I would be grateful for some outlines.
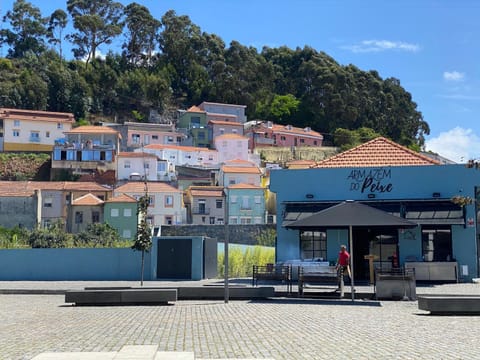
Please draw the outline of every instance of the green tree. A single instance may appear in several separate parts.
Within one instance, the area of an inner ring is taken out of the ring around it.
[[[127,29],[126,40],[122,46],[124,50],[123,53],[129,63],[135,66],[151,64],[152,57],[158,42],[158,32],[161,25],[160,21],[156,20],[150,13],[147,7],[135,3],[131,3],[125,7],[125,13],[126,17],[125,22]]]
[[[123,6],[121,3],[110,0],[67,0],[67,9],[73,20],[73,25],[77,32],[70,34],[68,37],[76,47],[73,50],[74,56],[78,59],[86,57],[86,66],[91,60],[96,58],[96,54],[98,47],[104,44],[111,44],[112,40],[122,32],[123,22],[122,24]]]
[[[295,114],[298,108],[300,101],[296,99],[294,95],[290,94],[285,95],[275,95],[272,102],[270,106],[270,112],[272,116],[278,120],[278,122],[284,124],[290,120],[292,115]]]
[[[144,264],[145,252],[149,252],[152,246],[152,238],[151,229],[147,221],[147,215],[149,203],[149,196],[146,190],[144,197],[143,195],[138,201],[137,210],[137,215],[140,220],[137,230],[135,241],[132,247],[133,250],[137,251],[141,251],[141,286],[143,286],[144,272]]]
[[[48,39],[49,43],[53,44],[53,46],[58,46],[60,59],[63,60],[62,42],[63,40],[63,32],[66,27],[68,23],[67,14],[61,9],[56,9],[51,15],[48,23],[47,34]]]
[[[11,28],[0,30],[0,43],[10,45],[9,56],[13,58],[21,58],[28,52],[32,52],[37,55],[45,50],[45,36],[47,32],[46,27],[47,20],[41,16],[40,8],[33,6],[30,2],[23,0],[15,0],[12,10],[9,10],[3,18],[3,22],[9,22]]]

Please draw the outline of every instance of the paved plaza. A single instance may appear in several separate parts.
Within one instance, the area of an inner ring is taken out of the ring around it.
[[[0,359],[31,359],[45,352],[117,352],[128,345],[155,345],[158,350],[164,352],[193,353],[196,359],[429,359],[480,359],[480,348],[477,335],[480,329],[480,316],[432,316],[418,308],[416,301],[382,301],[360,300],[353,303],[349,300],[331,300],[288,298],[278,298],[262,301],[231,301],[226,304],[222,301],[178,301],[168,306],[123,306],[77,307],[64,302],[64,294],[40,294],[34,289],[58,290],[66,287],[70,289],[96,284],[84,283],[0,282],[0,290],[25,288],[32,290],[26,294],[0,294]],[[435,286],[422,288],[417,287],[417,294],[480,294],[480,283]]]

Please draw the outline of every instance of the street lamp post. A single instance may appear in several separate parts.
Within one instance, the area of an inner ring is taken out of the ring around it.
[[[229,251],[228,253],[229,247],[229,233],[228,218],[229,214],[228,207],[228,196],[227,187],[224,191],[225,199],[225,205],[224,228],[224,233],[225,231],[224,238],[224,302],[228,304],[229,298],[229,270],[228,272],[229,264]]]

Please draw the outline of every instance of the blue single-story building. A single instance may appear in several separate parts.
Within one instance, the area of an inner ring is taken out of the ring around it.
[[[480,197],[480,168],[466,164],[443,164],[403,147],[384,138],[378,138],[321,162],[315,168],[271,171],[270,190],[276,193],[277,203],[277,231],[276,262],[323,260],[332,263],[336,261],[340,245],[349,243],[349,232],[347,228],[289,229],[287,225],[347,200],[356,201],[416,223],[417,227],[405,229],[386,227],[357,226],[353,228],[354,252],[352,261],[355,269],[355,280],[367,279],[369,275],[368,256],[373,255],[375,268],[391,270],[393,258],[397,258],[400,266],[415,268],[417,280],[434,281],[468,281],[479,276],[479,226],[477,216]]]

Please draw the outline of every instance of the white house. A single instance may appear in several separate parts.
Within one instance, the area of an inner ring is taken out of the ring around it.
[[[64,132],[71,130],[75,120],[73,114],[69,113],[49,112],[43,111],[25,110],[5,108],[0,108],[0,151],[11,151],[48,152],[52,151],[55,144],[55,140],[64,138]]]
[[[249,160],[248,138],[237,134],[225,134],[215,137],[213,140],[215,149],[218,151],[218,159],[219,163],[224,163],[229,160],[237,159],[244,160]]]
[[[218,176],[218,186],[227,186],[237,184],[247,184],[257,186],[261,186],[261,179],[262,173],[260,169],[256,166],[235,166],[223,165],[220,169]]]
[[[114,196],[125,194],[130,196],[138,200],[147,193],[149,197],[149,205],[147,213],[147,221],[154,227],[158,227],[162,225],[181,224],[186,223],[186,210],[183,203],[183,191],[177,189],[172,186],[162,182],[146,182],[136,181],[127,183],[114,189]]]
[[[157,169],[157,156],[154,154],[142,152],[119,152],[117,159],[117,180],[139,180],[156,181],[158,180]]]
[[[186,166],[209,167],[214,167],[219,165],[218,151],[200,147],[183,146],[169,145],[151,144],[144,147],[144,151],[150,153],[155,154],[160,159],[166,160],[176,166]]]

